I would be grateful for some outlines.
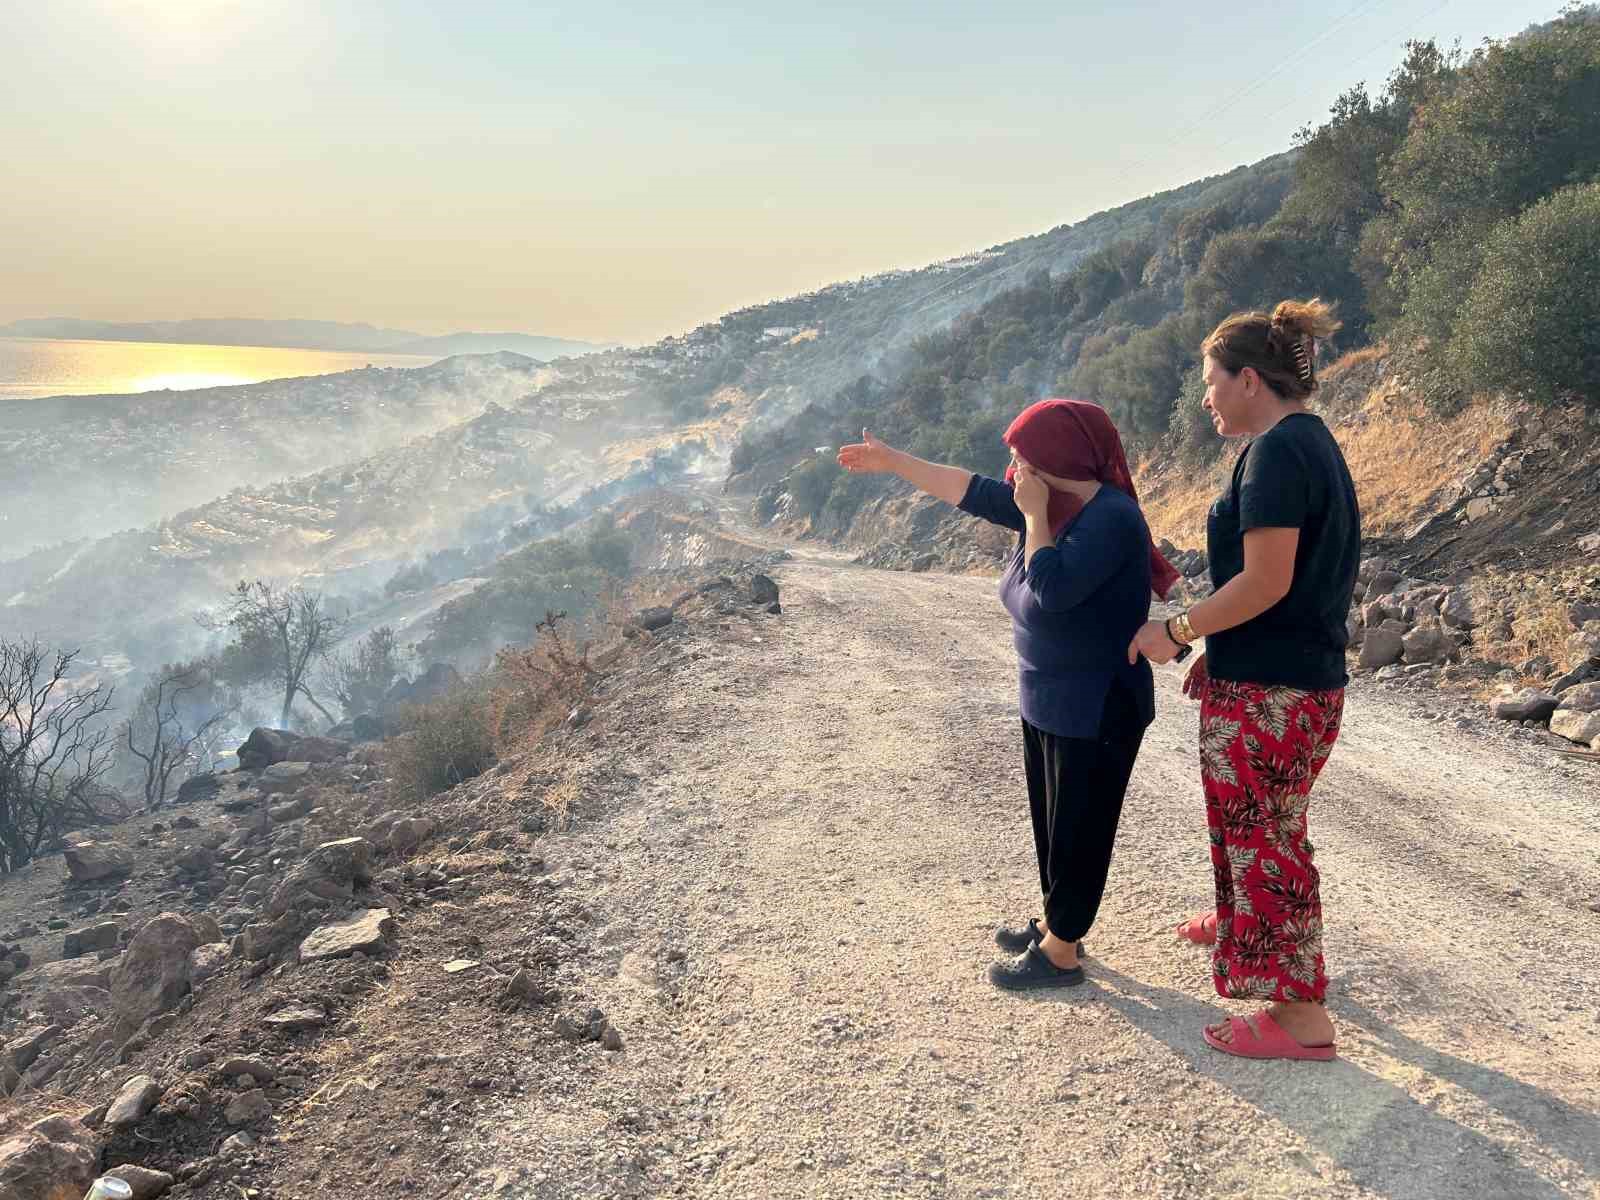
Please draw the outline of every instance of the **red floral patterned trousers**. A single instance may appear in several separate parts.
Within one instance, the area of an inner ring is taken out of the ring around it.
[[[1201,708],[1200,753],[1216,893],[1217,940],[1213,953],[1214,985],[1222,997],[1264,1000],[1323,1002],[1326,992],[1319,879],[1307,830],[1308,795],[1338,736],[1345,690],[1309,691],[1212,679],[1207,682]]]

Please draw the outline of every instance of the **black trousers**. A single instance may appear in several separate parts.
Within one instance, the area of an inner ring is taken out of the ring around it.
[[[1126,788],[1144,735],[1145,723],[1133,696],[1121,683],[1113,683],[1106,700],[1097,738],[1068,738],[1041,731],[1024,720],[1024,759],[1046,921],[1050,932],[1069,942],[1081,938],[1092,925],[1102,899]]]

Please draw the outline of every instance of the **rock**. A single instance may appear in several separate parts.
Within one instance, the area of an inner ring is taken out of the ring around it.
[[[199,945],[189,953],[189,980],[191,989],[197,989],[214,976],[225,966],[230,956],[229,943],[219,939],[218,941]]]
[[[210,1064],[215,1058],[215,1054],[212,1050],[204,1048],[197,1048],[186,1053],[181,1060],[185,1067],[192,1070],[200,1068]]]
[[[219,1149],[219,1153],[225,1157],[247,1153],[254,1149],[257,1139],[248,1132],[242,1131],[231,1136],[224,1141]]]
[[[481,965],[477,960],[463,959],[456,959],[444,964],[443,970],[448,974],[457,975],[474,969]]]
[[[187,804],[212,799],[221,788],[221,779],[214,773],[205,773],[190,777],[179,786],[175,800],[175,804]]]
[[[607,1023],[604,1029],[601,1040],[604,1049],[611,1051],[621,1051],[624,1043],[619,1031],[612,1025]]]
[[[289,748],[287,757],[284,761],[324,764],[338,761],[348,756],[351,748],[348,741],[324,736],[304,736],[296,739]]]
[[[1392,592],[1403,579],[1398,573],[1391,570],[1380,570],[1374,574],[1365,594],[1365,599],[1368,603]]]
[[[752,576],[750,583],[750,597],[752,602],[758,605],[764,605],[779,602],[780,596],[778,585],[767,575],[758,573]]]
[[[219,1069],[224,1076],[231,1077],[246,1075],[261,1084],[271,1083],[278,1076],[275,1068],[260,1058],[243,1056],[226,1059]]]
[[[1351,647],[1358,647],[1363,643],[1365,636],[1365,628],[1358,616],[1354,614],[1347,618],[1347,645]]]
[[[26,1071],[50,1045],[61,1036],[64,1031],[58,1023],[32,1028],[8,1042],[0,1053],[0,1064],[8,1065],[18,1072]]]
[[[212,849],[204,845],[185,846],[176,857],[175,862],[179,869],[190,874],[202,875],[208,872],[214,864],[216,856]]]
[[[256,727],[237,751],[240,768],[247,770],[261,769],[283,761],[287,758],[288,749],[298,738],[290,731]]]
[[[117,922],[102,922],[91,926],[87,926],[67,933],[63,940],[63,957],[69,959],[76,958],[88,953],[117,946],[122,928]]]
[[[1532,688],[1524,688],[1507,696],[1497,698],[1490,703],[1490,714],[1498,719],[1510,721],[1533,720],[1543,722],[1554,712],[1560,702],[1555,696]]]
[[[77,1121],[63,1115],[56,1115],[35,1123],[31,1128],[0,1140],[0,1196],[8,1200],[80,1200],[96,1178],[99,1161],[99,1143],[94,1134]]]
[[[303,794],[283,804],[269,807],[269,818],[276,823],[282,823],[305,816],[310,812],[313,806],[312,797],[308,794]],[[273,771],[278,768],[268,768]]]
[[[1568,654],[1575,665],[1587,663],[1600,663],[1600,628],[1586,628],[1572,634],[1567,643]],[[1590,626],[1600,625],[1591,621]]]
[[[1416,627],[1401,637],[1406,663],[1438,663],[1448,658],[1456,647],[1446,636],[1441,626],[1435,622],[1427,622]]]
[[[135,1124],[153,1109],[162,1095],[162,1088],[150,1075],[136,1075],[126,1082],[110,1105],[105,1118],[105,1124],[115,1130]]]
[[[190,990],[189,954],[204,941],[194,925],[179,914],[167,912],[161,914],[140,929],[110,972],[110,985],[115,1009],[129,1025],[136,1027],[151,1017],[170,1009]]]
[[[67,846],[64,856],[71,879],[82,882],[111,878],[132,873],[134,859],[130,850],[114,843],[89,841]]]
[[[268,1028],[276,1032],[287,1033],[299,1032],[323,1026],[326,1022],[326,1015],[319,1010],[305,1007],[283,1009],[265,1018],[264,1023]]]
[[[285,762],[274,763],[264,770],[258,783],[259,789],[266,795],[295,792],[311,780],[312,764],[305,762]]]
[[[1581,629],[1588,623],[1592,621],[1600,621],[1600,604],[1586,601],[1575,601],[1568,606],[1567,614],[1569,623],[1576,629]]]
[[[771,615],[781,615],[782,611],[781,603],[775,601],[765,607],[764,611]]]
[[[505,991],[505,998],[522,1003],[537,1003],[542,1002],[546,994],[536,975],[526,968],[521,968],[514,973],[508,982]]]
[[[1600,711],[1600,682],[1587,682],[1568,689],[1560,698],[1560,708],[1582,712],[1593,712]]]
[[[226,1107],[224,1115],[228,1123],[235,1126],[256,1124],[271,1120],[273,1109],[263,1089],[255,1088],[236,1096]]]
[[[670,608],[661,606],[653,606],[640,611],[635,619],[635,623],[638,627],[647,631],[652,631],[665,627],[673,621],[673,613]]]
[[[1566,691],[1575,686],[1600,679],[1600,666],[1590,663],[1583,663],[1552,680],[1548,686],[1548,691],[1559,697]]]
[[[300,944],[301,961],[310,961],[346,957],[358,951],[371,955],[378,953],[386,946],[393,930],[393,921],[388,908],[374,908],[323,926],[317,929]]]
[[[1385,626],[1368,629],[1363,642],[1359,660],[1360,666],[1367,669],[1382,668],[1399,662],[1405,647],[1400,633]]]
[[[1588,682],[1571,687],[1562,694],[1559,705],[1551,715],[1549,724],[1551,732],[1577,743],[1590,746],[1600,743],[1600,682]]]
[[[388,843],[391,849],[398,853],[406,853],[413,849],[433,834],[435,830],[435,822],[428,817],[413,817],[394,822],[388,833]]]
[[[325,900],[349,900],[355,886],[371,883],[372,844],[363,838],[347,838],[321,844],[293,868],[273,893],[267,905],[265,915],[273,920],[303,911],[306,894]]]
[[[454,667],[443,663],[434,663],[429,666],[423,675],[412,681],[397,681],[386,694],[379,714],[387,725],[391,716],[404,706],[422,704],[441,698],[461,682],[461,676]]]
[[[131,1200],[151,1200],[162,1195],[175,1184],[174,1176],[165,1172],[131,1164],[125,1164],[112,1169],[108,1174],[121,1179],[131,1188]]]
[[[582,1019],[563,1013],[556,1017],[554,1027],[556,1032],[562,1039],[571,1043],[577,1043],[584,1040],[585,1032],[585,1023]]]
[[[1440,611],[1440,617],[1443,623],[1452,628],[1463,630],[1469,630],[1476,627],[1478,620],[1469,594],[1464,588],[1457,588],[1447,593]]]

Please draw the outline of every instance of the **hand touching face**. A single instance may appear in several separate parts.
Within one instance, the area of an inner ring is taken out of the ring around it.
[[[1050,492],[1049,487],[1030,465],[1017,461],[1013,483],[1015,502],[1024,515],[1041,517],[1047,512]]]

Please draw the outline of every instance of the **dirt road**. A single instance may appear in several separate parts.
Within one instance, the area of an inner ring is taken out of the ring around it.
[[[555,1178],[522,1172],[529,1195],[1038,1197],[1125,1196],[1551,1197],[1600,1195],[1600,770],[1424,717],[1368,685],[1352,689],[1343,736],[1315,793],[1310,823],[1324,877],[1328,960],[1341,1057],[1335,1064],[1245,1063],[1207,1050],[1199,1028],[1218,1009],[1203,952],[1174,941],[1171,924],[1209,903],[1210,877],[1194,753],[1196,709],[1179,695],[1177,668],[1158,669],[1158,711],[1131,785],[1105,905],[1088,939],[1090,984],[1044,1000],[996,993],[984,980],[994,925],[1038,911],[1023,783],[1010,630],[989,578],[875,572],[815,554],[784,565],[782,618],[683,641],[670,668],[630,685],[626,715],[591,752],[594,777],[609,779],[609,816],[581,836],[548,839],[547,861],[591,883],[597,922],[594,989],[629,1041],[607,1072],[629,1095],[629,1182],[601,1161]],[[479,1160],[510,1167],[549,1157],[550,1146],[616,1131],[616,1112],[570,1108],[557,1126],[534,1098],[506,1111]]]

